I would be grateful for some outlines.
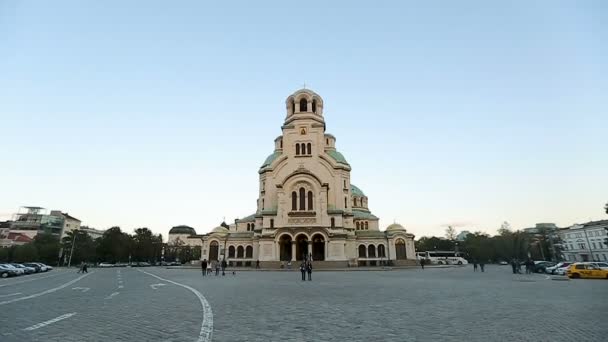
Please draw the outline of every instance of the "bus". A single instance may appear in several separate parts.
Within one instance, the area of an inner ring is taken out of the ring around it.
[[[417,252],[416,255],[418,261],[424,259],[428,262],[429,260],[431,264],[446,265],[465,265],[469,262],[463,257],[463,253],[452,251],[427,251],[425,252]]]

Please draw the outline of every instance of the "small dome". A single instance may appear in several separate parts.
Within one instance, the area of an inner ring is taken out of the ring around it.
[[[406,231],[406,229],[401,225],[397,223],[393,223],[387,227],[386,231]]]
[[[225,234],[229,233],[229,230],[226,228],[222,226],[218,226],[212,230],[212,233]]]
[[[181,234],[196,235],[196,233],[195,229],[189,226],[184,225],[180,225],[178,226],[172,227],[169,232],[169,234]]]
[[[365,195],[361,189],[360,189],[356,186],[352,184],[351,185],[351,192],[353,196],[364,197],[365,197]]]

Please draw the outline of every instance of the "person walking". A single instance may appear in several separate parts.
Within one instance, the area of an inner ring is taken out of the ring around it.
[[[227,267],[227,263],[225,259],[223,259],[221,264],[222,272],[222,276],[225,276],[225,270]]]
[[[84,262],[81,262],[80,266],[79,267],[79,271],[78,269],[77,273],[83,273]]]
[[[516,266],[516,262],[514,258],[511,261],[512,270],[513,274],[516,274],[517,272]]]
[[[482,261],[481,262],[480,260],[479,265],[481,272],[484,272],[485,263]]]
[[[258,260],[256,260],[256,267],[254,268],[259,269],[260,269],[260,261]]]
[[[207,262],[205,258],[201,263],[202,276],[205,276],[207,272]]]
[[[308,280],[311,281],[312,279],[311,280],[312,268],[312,262],[309,262],[307,266]]]
[[[477,272],[478,266],[478,264],[476,260],[474,260],[473,263],[474,272]]]
[[[220,266],[219,261],[216,261],[215,264],[215,276],[219,276]]]
[[[302,279],[302,281],[305,281],[306,279],[306,266],[304,262],[305,261],[303,261],[300,266],[301,275]]]
[[[425,260],[426,259],[420,259],[420,265],[422,269],[423,270],[424,270]]]
[[[83,266],[83,273],[88,273],[88,264],[85,262]]]

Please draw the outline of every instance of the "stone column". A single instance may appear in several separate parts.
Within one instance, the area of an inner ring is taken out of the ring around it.
[[[308,250],[307,259],[312,253],[312,241],[308,241]]]
[[[291,242],[292,246],[292,254],[291,261],[296,261],[296,241],[293,241]]]

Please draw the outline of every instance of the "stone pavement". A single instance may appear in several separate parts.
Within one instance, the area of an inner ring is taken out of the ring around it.
[[[0,280],[0,341],[198,341],[204,316],[201,303],[194,292],[199,292],[206,298],[213,312],[213,341],[545,341],[603,341],[608,334],[605,318],[608,311],[608,280],[554,281],[543,275],[513,275],[507,266],[488,266],[485,273],[472,273],[472,267],[456,268],[398,270],[382,272],[313,272],[313,282],[301,282],[299,272],[238,272],[233,276],[203,278],[197,269],[131,268],[91,269],[92,273],[66,287],[41,295],[36,295],[61,286],[81,276],[72,271],[58,270],[56,276],[20,283],[38,275]],[[148,272],[186,287],[150,276],[139,270]],[[3,304],[8,301],[33,295],[37,297]]]

